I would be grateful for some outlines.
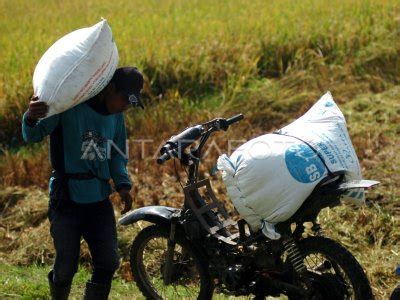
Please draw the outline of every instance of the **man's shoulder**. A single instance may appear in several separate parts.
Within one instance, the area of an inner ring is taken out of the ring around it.
[[[123,120],[124,118],[124,112],[120,112],[116,114],[116,118],[121,119]]]
[[[85,110],[85,106],[86,106],[85,102],[83,102],[81,103],[76,105],[61,113],[60,116],[75,116],[77,114],[81,113]]]
[[[120,122],[124,122],[124,113],[122,112],[117,113],[113,114],[114,117],[118,123]]]

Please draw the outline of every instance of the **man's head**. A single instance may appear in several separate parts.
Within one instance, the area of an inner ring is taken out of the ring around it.
[[[135,68],[131,67],[123,67],[117,69],[114,74],[110,82],[103,91],[104,102],[109,113],[113,114],[125,111],[131,104],[144,108],[142,103],[140,100],[140,92],[143,86],[143,77],[141,73]]]

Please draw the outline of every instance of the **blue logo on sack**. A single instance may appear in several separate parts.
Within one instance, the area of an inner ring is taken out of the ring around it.
[[[326,102],[325,105],[325,107],[332,107],[334,104],[331,102]]]
[[[299,145],[295,145],[288,148],[285,153],[285,162],[288,169],[293,178],[300,182],[305,183],[310,183],[315,181],[319,179],[324,175],[325,171],[325,167],[321,160],[315,152],[308,146],[304,144]]]

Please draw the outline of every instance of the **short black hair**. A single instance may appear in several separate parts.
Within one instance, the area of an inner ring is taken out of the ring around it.
[[[122,67],[117,69],[114,73],[112,78],[110,82],[114,83],[117,91],[121,91],[127,94],[134,94],[138,99],[140,96],[140,92],[143,87],[143,76],[136,67]]]

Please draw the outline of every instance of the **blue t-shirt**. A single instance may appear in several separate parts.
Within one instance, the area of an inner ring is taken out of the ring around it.
[[[38,121],[33,127],[26,122],[26,113],[23,115],[22,130],[23,139],[27,142],[40,142],[45,136],[50,135],[50,142],[51,158],[53,169],[66,173],[92,173],[96,178],[83,180],[69,179],[68,183],[70,199],[79,203],[90,203],[100,201],[109,196],[112,191],[108,180],[112,178],[117,189],[122,186],[131,187],[131,182],[126,167],[127,161],[126,132],[123,113],[105,115],[98,112],[89,106],[88,102],[84,102],[62,113]],[[54,177],[51,177],[49,184],[50,193],[52,193]]]

